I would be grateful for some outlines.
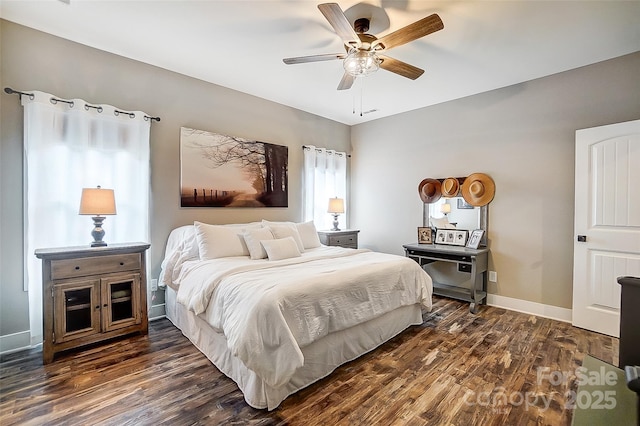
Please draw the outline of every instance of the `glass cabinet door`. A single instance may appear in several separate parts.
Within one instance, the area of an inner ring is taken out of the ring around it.
[[[141,320],[139,294],[140,296],[140,275],[136,273],[101,279],[102,295],[102,313],[103,331],[105,332],[136,324],[140,324]]]
[[[100,332],[100,294],[99,289],[100,283],[98,279],[93,280],[75,281],[56,285],[54,287],[54,304],[55,308],[54,321],[54,341],[58,343],[80,338]]]

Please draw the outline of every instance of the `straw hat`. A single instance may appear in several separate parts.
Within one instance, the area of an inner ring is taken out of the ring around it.
[[[424,203],[431,203],[437,201],[441,196],[441,184],[438,180],[430,178],[426,178],[421,181],[419,185],[418,190],[420,197]]]
[[[457,196],[459,192],[460,186],[457,178],[450,177],[445,179],[442,183],[441,188],[442,196],[449,198]]]
[[[486,205],[494,199],[495,191],[495,183],[488,175],[481,173],[473,173],[465,179],[461,187],[461,193],[466,202],[477,207]]]

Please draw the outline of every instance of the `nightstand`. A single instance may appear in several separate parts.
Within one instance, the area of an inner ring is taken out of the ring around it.
[[[340,230],[338,231],[326,230],[324,231],[318,231],[319,238],[321,243],[328,246],[338,246],[348,248],[358,249],[358,236],[359,230]]]
[[[87,246],[58,248],[36,249],[35,256],[42,260],[44,341],[43,346],[43,364],[50,363],[57,352],[136,332],[148,334],[148,320],[146,290],[146,251],[151,245],[146,243],[131,243],[129,244],[111,244],[105,247],[91,247]]]

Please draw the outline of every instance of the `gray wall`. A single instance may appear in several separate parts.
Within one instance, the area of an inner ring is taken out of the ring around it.
[[[363,246],[386,252],[403,254],[402,244],[416,241],[416,227],[422,224],[422,204],[417,191],[418,183],[425,177],[437,178],[466,176],[473,172],[485,172],[496,182],[496,195],[489,207],[490,268],[498,272],[498,283],[489,285],[489,293],[564,308],[571,308],[572,293],[574,185],[574,143],[576,130],[640,118],[640,52],[571,71],[352,127],[352,223],[361,230],[359,237]]]
[[[0,19],[1,59],[0,87],[11,87],[17,90],[41,90],[65,98],[82,98],[91,103],[109,104],[128,110],[140,110],[163,119],[151,126],[151,185],[152,205],[150,258],[153,278],[158,276],[167,236],[172,228],[198,220],[211,223],[243,222],[263,219],[278,220],[300,220],[302,215],[301,204],[301,187],[302,145],[309,144],[350,152],[350,130],[348,126],[239,92],[191,78],[71,42]],[[289,146],[289,208],[183,209],[179,207],[180,166],[179,161],[179,134],[181,126],[211,131]],[[1,179],[1,208],[0,227],[1,237],[0,278],[0,337],[29,329],[27,294],[23,291],[22,198],[22,110],[18,96],[1,93],[0,97],[1,131],[0,167]],[[265,78],[264,84],[269,84],[267,77],[257,74],[255,78]],[[163,300],[160,292],[155,303]]]
[[[77,44],[0,20],[0,86],[47,91],[67,99],[76,97],[160,116],[162,121],[151,126],[152,175],[152,276],[157,277],[167,235],[173,227],[199,220],[215,223],[245,222],[262,218],[297,220],[301,219],[300,182],[303,143],[354,152],[351,162],[351,223],[360,230],[360,245],[387,252],[402,254],[402,244],[416,240],[416,227],[421,225],[422,207],[416,188],[423,177],[465,176],[474,171],[489,173],[497,183],[496,196],[490,207],[491,268],[498,272],[498,283],[490,285],[490,293],[565,308],[571,307],[573,227],[574,130],[640,118],[640,53],[627,56],[518,85],[351,127],[274,103]],[[181,209],[179,205],[179,128],[185,126],[289,145],[290,187],[289,209]],[[28,330],[28,304],[22,277],[22,109],[16,96],[0,94],[0,213],[0,337]]]

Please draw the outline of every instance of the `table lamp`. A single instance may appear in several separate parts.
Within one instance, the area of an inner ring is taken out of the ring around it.
[[[338,214],[344,213],[344,200],[341,198],[334,197],[336,198],[330,198],[329,201],[328,212],[334,215],[333,227],[332,231],[339,231],[338,224],[339,226],[338,218]]]
[[[95,247],[108,246],[103,240],[105,233],[101,225],[105,219],[104,215],[116,215],[116,209],[114,193],[114,189],[104,189],[99,186],[96,188],[83,188],[82,191],[79,215],[91,215],[94,222],[94,228],[91,233],[94,239],[90,247]]]

